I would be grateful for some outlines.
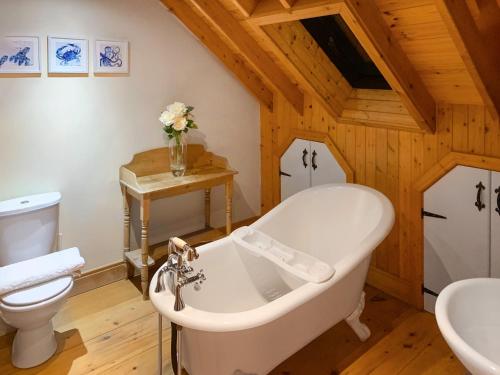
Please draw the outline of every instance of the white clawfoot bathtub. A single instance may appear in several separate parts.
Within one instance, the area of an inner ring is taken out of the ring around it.
[[[158,274],[154,275],[150,289],[151,301],[160,313],[182,327],[182,366],[192,375],[219,375],[266,374],[280,363],[340,321],[346,320],[361,340],[367,339],[371,331],[358,320],[364,306],[363,288],[373,250],[387,236],[394,222],[394,210],[389,200],[382,194],[368,187],[350,184],[333,184],[315,187],[301,192],[287,199],[250,226],[293,248],[309,254],[333,267],[335,271],[333,277],[322,283],[306,282],[289,273],[263,257],[258,257],[236,245],[229,236],[198,248],[200,258],[192,264],[197,269],[203,269],[207,279],[198,293],[188,286],[183,289],[185,308],[179,312],[174,311],[174,294],[168,289],[159,293],[154,292]]]

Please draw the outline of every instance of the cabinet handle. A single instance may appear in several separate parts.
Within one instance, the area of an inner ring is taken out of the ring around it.
[[[484,189],[485,191],[485,186],[483,185],[481,181],[475,186],[478,190],[477,191],[476,201],[474,204],[478,209],[478,211],[481,211],[484,207],[485,209],[485,205],[481,200],[481,193]]]
[[[495,193],[497,193],[497,208],[495,208],[495,210],[500,216],[500,185],[496,190],[495,188]]]
[[[312,167],[314,170],[317,169],[318,165],[317,167],[316,160],[317,152],[314,150],[312,154]]]
[[[307,168],[308,165],[306,161],[306,158],[308,154],[308,152],[305,148],[303,151],[302,160],[304,168]]]

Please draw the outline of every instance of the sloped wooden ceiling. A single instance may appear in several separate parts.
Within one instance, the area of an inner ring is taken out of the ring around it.
[[[433,132],[435,128],[435,107],[438,102],[478,104],[486,104],[494,114],[500,105],[497,100],[498,82],[488,83],[484,75],[493,66],[489,56],[477,62],[477,55],[485,51],[472,50],[472,55],[466,56],[468,40],[464,40],[462,34],[453,35],[454,14],[450,14],[450,4],[467,1],[475,28],[485,13],[477,3],[485,4],[493,0],[341,0],[162,0],[193,33],[226,64],[250,91],[268,108],[272,108],[271,95],[280,92],[299,113],[303,113],[304,91],[313,96],[339,121],[375,126],[398,127],[409,130]],[[394,90],[384,93],[379,90],[356,90],[351,87],[299,23],[298,19],[341,13],[344,19]],[[490,21],[488,25],[490,31],[497,20]],[[477,27],[476,38],[484,31]]]

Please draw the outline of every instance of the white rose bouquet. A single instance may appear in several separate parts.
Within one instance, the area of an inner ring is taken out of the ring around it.
[[[161,113],[159,120],[164,125],[163,129],[167,134],[169,139],[175,138],[177,144],[180,144],[180,138],[183,133],[187,133],[189,129],[194,129],[198,128],[194,121],[192,112],[194,107],[185,105],[184,103],[179,102],[175,102],[172,104],[168,105],[166,110]]]

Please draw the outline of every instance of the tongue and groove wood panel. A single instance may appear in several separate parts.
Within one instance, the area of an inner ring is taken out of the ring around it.
[[[263,151],[262,168],[263,176],[273,176],[278,174],[278,163],[269,163],[270,159],[279,160],[278,151],[292,129],[299,129],[327,133],[355,172],[355,182],[373,187],[385,193],[393,203],[396,210],[396,222],[390,235],[379,247],[374,254],[369,281],[404,300],[417,304],[416,292],[421,276],[414,258],[415,248],[419,242],[415,228],[416,223],[412,216],[417,202],[414,198],[413,184],[427,171],[438,163],[440,159],[452,151],[457,151],[500,158],[500,130],[498,122],[494,122],[484,106],[443,104],[438,107],[436,134],[426,134],[417,132],[339,123],[332,119],[327,111],[311,97],[306,97],[305,103],[304,116],[295,115],[284,99],[278,99],[275,103],[275,113],[262,109],[262,129],[266,129],[262,139]],[[265,212],[279,202],[279,185],[274,184],[276,178],[262,178],[262,192],[273,190],[273,194],[263,194],[262,206]],[[267,139],[269,133],[272,133],[272,140]]]

